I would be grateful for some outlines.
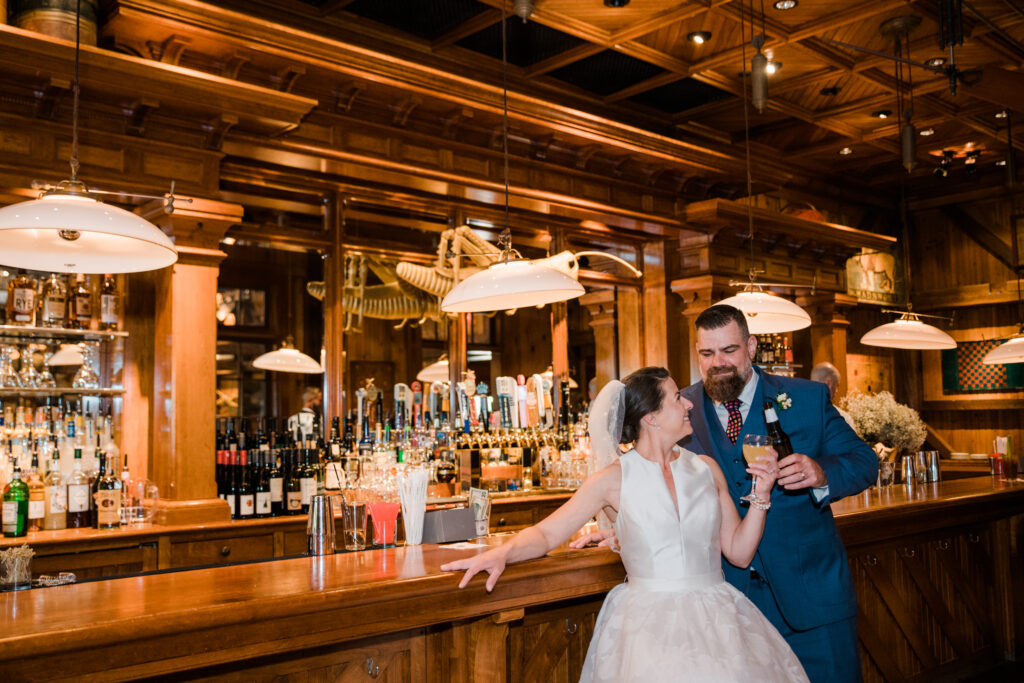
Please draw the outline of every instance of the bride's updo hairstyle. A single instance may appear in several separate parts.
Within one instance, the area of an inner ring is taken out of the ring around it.
[[[652,366],[643,368],[632,373],[622,380],[625,387],[624,394],[625,411],[624,412],[620,443],[625,444],[634,443],[639,436],[641,419],[648,414],[659,410],[663,399],[662,382],[671,376],[666,368]]]

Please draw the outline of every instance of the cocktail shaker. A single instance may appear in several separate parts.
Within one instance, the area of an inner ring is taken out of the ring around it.
[[[307,524],[307,555],[320,555],[331,554],[335,552],[335,525],[332,502],[332,498],[328,495],[319,494],[312,496]]]
[[[907,454],[902,456],[901,463],[901,467],[902,483],[906,485],[910,486],[916,483],[916,472],[915,461],[916,459],[914,454]]]

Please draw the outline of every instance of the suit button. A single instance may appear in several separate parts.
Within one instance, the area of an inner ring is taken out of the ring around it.
[[[743,486],[742,482],[736,480],[735,485],[737,488],[741,488]]]
[[[738,464],[740,463],[740,460],[738,459],[734,459],[733,463]]]

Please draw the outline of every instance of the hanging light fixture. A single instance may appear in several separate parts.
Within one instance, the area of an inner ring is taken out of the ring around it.
[[[279,348],[261,355],[254,359],[253,366],[259,369],[272,371],[311,374],[319,374],[324,372],[323,367],[312,357],[294,348],[291,336]]]
[[[457,284],[442,300],[441,309],[447,313],[485,312],[548,304],[578,297],[585,293],[585,289],[573,278],[557,270],[530,260],[514,257],[510,227],[509,186],[507,51],[507,34],[504,2],[502,8],[503,126],[503,144],[505,203],[505,226],[499,238],[500,259],[487,268],[472,275]]]
[[[893,17],[882,23],[879,30],[882,35],[894,42],[894,63],[896,86],[896,104],[897,116],[903,119],[897,122],[900,133],[901,153],[901,164],[909,174],[917,166],[917,131],[911,120],[914,112],[914,99],[912,71],[906,66],[906,84],[904,78],[905,61],[910,59],[910,49],[909,34],[921,24],[921,18],[915,15]],[[906,52],[904,57],[904,43]]]
[[[123,273],[158,269],[173,264],[177,259],[177,252],[171,240],[157,227],[135,214],[100,201],[97,196],[121,194],[89,190],[78,178],[78,136],[80,33],[81,0],[77,0],[76,12],[75,73],[72,87],[73,99],[71,177],[53,186],[44,186],[39,198],[0,208],[0,261],[8,265],[43,271],[86,273]],[[163,199],[168,213],[173,207],[173,186],[171,194],[147,198]]]
[[[1020,278],[1022,273],[1018,269],[1017,276],[1018,300],[1018,319],[1019,323],[1018,332],[1010,339],[987,353],[981,362],[988,365],[1017,363],[1024,362],[1024,318],[1021,314],[1022,306],[1021,285]]]
[[[743,285],[745,290],[714,304],[733,306],[744,314],[751,334],[763,334],[787,332],[805,328],[811,326],[811,319],[808,313],[796,304],[764,289],[769,286],[789,286],[781,283],[758,283],[756,279],[757,272],[754,268],[754,237],[752,171],[750,151],[750,131],[747,92],[744,73],[744,114],[747,198],[748,238],[750,246],[749,282],[730,281],[729,287]],[[752,99],[757,107],[757,69],[752,67]],[[764,34],[754,37],[753,44],[758,50],[751,65],[756,67],[763,39]],[[743,48],[743,60],[745,64],[746,38],[740,34]],[[751,31],[754,29],[753,9],[751,5]],[[764,96],[767,93],[765,80]],[[741,33],[744,26],[741,21]]]
[[[942,316],[932,316],[905,311],[883,309],[882,313],[901,313],[900,319],[874,328],[861,337],[860,342],[865,345],[889,348],[919,350],[939,350],[956,348],[956,342],[950,335],[936,327],[921,321],[921,317],[948,319]]]

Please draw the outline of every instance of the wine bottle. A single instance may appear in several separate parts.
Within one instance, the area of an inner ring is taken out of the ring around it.
[[[270,517],[272,513],[270,484],[269,475],[270,470],[269,466],[270,450],[261,448],[257,453],[257,460],[255,472],[255,516],[259,518]]]
[[[270,465],[267,474],[271,511],[272,516],[282,515],[287,512],[283,495],[283,488],[284,480],[281,465],[282,450],[284,440],[274,433],[276,425],[271,421],[271,434],[275,434],[274,439],[270,453]]]
[[[106,458],[100,449],[98,436],[96,442],[95,456],[99,461],[97,473],[90,486],[91,510],[91,525],[95,528],[100,528],[99,523],[99,517],[100,511],[99,504],[100,498],[98,494],[101,481],[107,476],[106,465]]]
[[[298,449],[288,449],[287,454],[287,465],[288,474],[285,480],[285,495],[286,513],[290,515],[302,514],[302,494],[301,471],[297,462]]]
[[[343,471],[342,452],[343,445],[340,435],[340,419],[337,415],[332,420],[330,434],[328,456],[325,460],[325,489],[329,491],[335,491],[342,489],[342,475]]]
[[[238,464],[237,511],[239,519],[251,519],[255,514],[255,490],[252,469],[249,458],[250,451],[244,450],[238,450]]]
[[[95,495],[96,521],[95,528],[100,529],[115,529],[120,527],[121,521],[121,503],[122,483],[120,479],[115,473],[115,459],[109,454],[105,454],[106,462],[105,473],[98,478]],[[101,471],[104,465],[101,461]]]
[[[88,477],[82,470],[82,448],[75,448],[73,470],[68,482],[67,492],[68,498],[68,510],[66,528],[84,528],[90,526],[90,510],[89,499],[90,489]]]
[[[15,463],[12,479],[4,489],[2,499],[2,531],[4,537],[20,537],[27,535],[28,525],[29,491],[27,485],[21,478],[20,466]]]
[[[312,464],[312,459],[315,452],[314,449],[305,448],[300,451],[302,459],[300,481],[301,503],[301,514],[308,514],[312,498],[316,492],[317,482],[315,474],[315,470]]]
[[[781,427],[775,409],[774,402],[770,401],[764,401],[764,414],[767,432],[772,441],[772,445],[776,451],[780,460],[794,452],[791,442],[788,436]]]
[[[100,290],[100,302],[101,306],[100,325],[100,329],[108,331],[117,331],[119,323],[119,304],[116,284],[113,275],[109,274],[104,274]]]

